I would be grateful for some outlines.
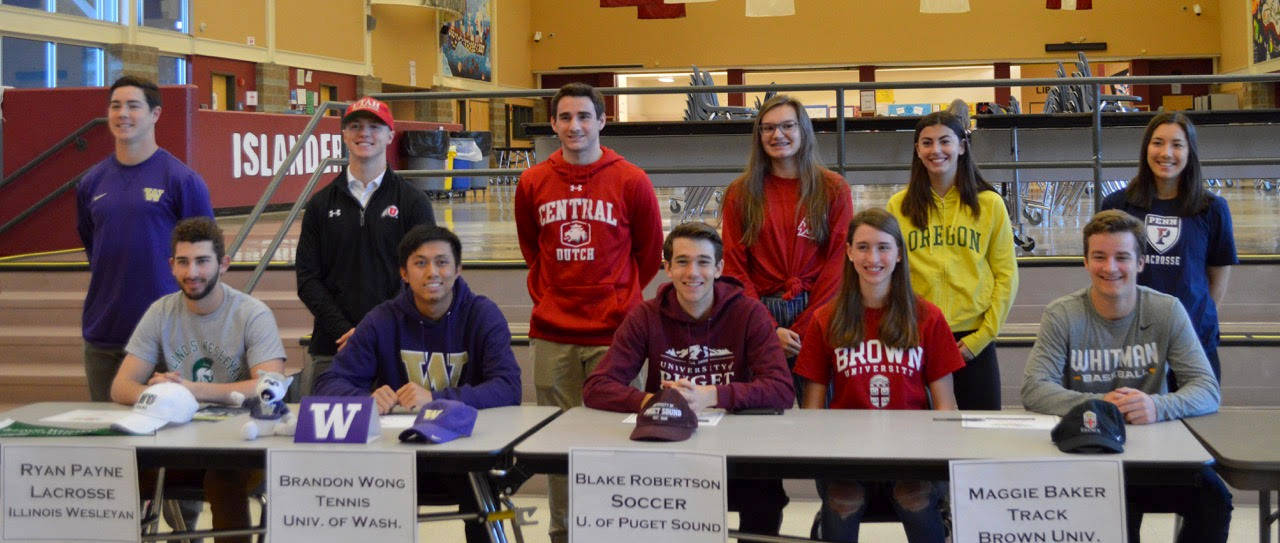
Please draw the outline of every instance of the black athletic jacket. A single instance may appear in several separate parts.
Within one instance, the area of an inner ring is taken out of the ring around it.
[[[296,264],[298,296],[316,318],[308,352],[314,355],[332,355],[337,351],[336,340],[359,322],[369,310],[398,293],[401,287],[397,245],[408,230],[420,223],[434,224],[433,210],[425,194],[413,187],[389,168],[362,213],[358,200],[349,191],[347,173],[345,169],[328,185],[313,196],[306,207],[297,249]]]

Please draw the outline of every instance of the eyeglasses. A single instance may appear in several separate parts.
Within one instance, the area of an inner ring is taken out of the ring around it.
[[[762,123],[760,127],[762,134],[771,134],[779,130],[789,133],[794,131],[798,128],[799,124],[797,121],[787,121],[775,124],[767,123]]]

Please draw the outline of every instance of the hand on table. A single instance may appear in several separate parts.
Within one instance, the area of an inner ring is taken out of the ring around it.
[[[1147,424],[1157,422],[1157,413],[1151,396],[1139,390],[1127,387],[1121,387],[1105,394],[1103,400],[1115,405],[1125,417],[1126,422],[1133,424]]]
[[[685,399],[696,413],[700,413],[706,409],[715,406],[718,400],[717,390],[715,386],[707,385],[696,385],[686,379],[681,379],[674,381],[663,381],[661,385],[665,388],[669,388],[677,390]]]

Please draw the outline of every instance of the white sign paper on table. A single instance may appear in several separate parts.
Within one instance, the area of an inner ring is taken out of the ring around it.
[[[86,541],[137,541],[140,533],[137,465],[134,449],[129,447],[96,447],[88,446],[7,444],[0,448],[0,468],[3,479],[0,502],[4,514],[0,516],[0,540],[9,541],[29,540]]]
[[[1015,460],[967,460],[950,462],[951,505],[954,543],[970,543],[1004,541],[1072,541],[1098,543],[1123,543],[1127,542],[1123,469],[1122,462],[1115,458],[1094,457],[1090,458],[1058,458]]]
[[[631,449],[597,449],[573,448],[569,456],[569,543],[652,543],[656,541],[675,543],[723,543],[727,541],[727,504],[725,456],[705,453]]]
[[[402,451],[332,450],[269,450],[267,461],[268,495],[272,501],[268,511],[268,541],[307,541],[311,543],[363,541],[415,542],[417,534],[416,467],[414,451],[407,449]]]

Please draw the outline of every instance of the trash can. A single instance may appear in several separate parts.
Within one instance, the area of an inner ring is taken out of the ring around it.
[[[438,170],[447,169],[447,158],[451,140],[449,132],[442,130],[407,131],[402,134],[401,149],[404,159],[405,169],[412,170]],[[444,192],[445,177],[407,177],[408,182],[417,189],[429,192]]]
[[[483,169],[488,168],[492,151],[492,133],[485,131],[458,131],[450,133],[451,141],[457,150],[453,165],[455,170],[474,169]],[[486,188],[488,183],[488,177],[460,177],[454,176],[452,190],[457,191],[466,191],[473,187],[478,188]]]

